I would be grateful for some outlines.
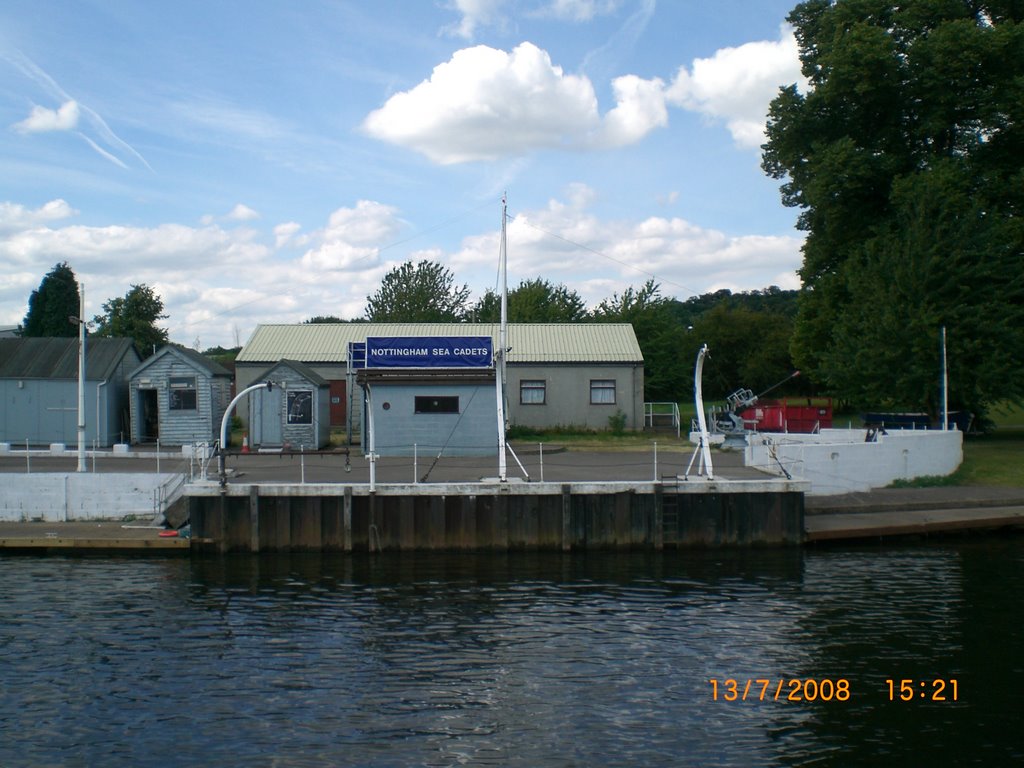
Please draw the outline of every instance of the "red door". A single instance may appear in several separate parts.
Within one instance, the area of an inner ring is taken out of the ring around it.
[[[332,427],[345,426],[347,413],[346,380],[329,380],[330,387],[329,391],[330,405],[330,423]]]

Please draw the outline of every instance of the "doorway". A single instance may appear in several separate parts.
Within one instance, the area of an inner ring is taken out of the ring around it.
[[[138,389],[139,432],[136,440],[141,443],[156,442],[159,438],[158,389]]]

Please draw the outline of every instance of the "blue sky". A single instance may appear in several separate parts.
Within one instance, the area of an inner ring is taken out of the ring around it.
[[[794,227],[796,212],[781,205],[777,185],[759,170],[764,113],[778,86],[800,81],[795,44],[783,21],[794,3],[775,0],[461,0],[137,2],[130,0],[6,0],[0,12],[0,326],[22,322],[30,293],[56,262],[67,261],[86,288],[88,316],[139,282],[152,286],[164,299],[172,341],[203,347],[243,343],[259,322],[300,322],[315,314],[356,318],[386,272],[407,259],[440,261],[478,296],[495,285],[502,193],[508,190],[509,285],[538,276],[577,291],[590,305],[654,276],[665,295],[681,297],[718,289],[796,288],[802,236]]]

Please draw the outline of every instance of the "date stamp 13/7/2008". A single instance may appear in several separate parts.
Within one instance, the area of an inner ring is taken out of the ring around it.
[[[802,702],[826,701],[847,702],[854,693],[848,678],[709,678],[709,682],[712,701],[736,702],[771,701]],[[893,679],[886,679],[884,688],[878,692],[882,698],[897,702],[925,701],[938,702],[955,702],[959,700],[958,680],[954,678],[920,679]]]

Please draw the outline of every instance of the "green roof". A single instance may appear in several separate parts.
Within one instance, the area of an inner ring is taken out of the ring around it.
[[[268,324],[258,326],[237,357],[235,363],[269,363],[284,359],[297,360],[307,363],[345,363],[349,342],[365,342],[367,337],[452,336],[491,336],[496,346],[499,328],[497,323],[329,323],[325,324]],[[632,326],[624,323],[517,323],[508,325],[509,363],[643,363],[643,357]]]

